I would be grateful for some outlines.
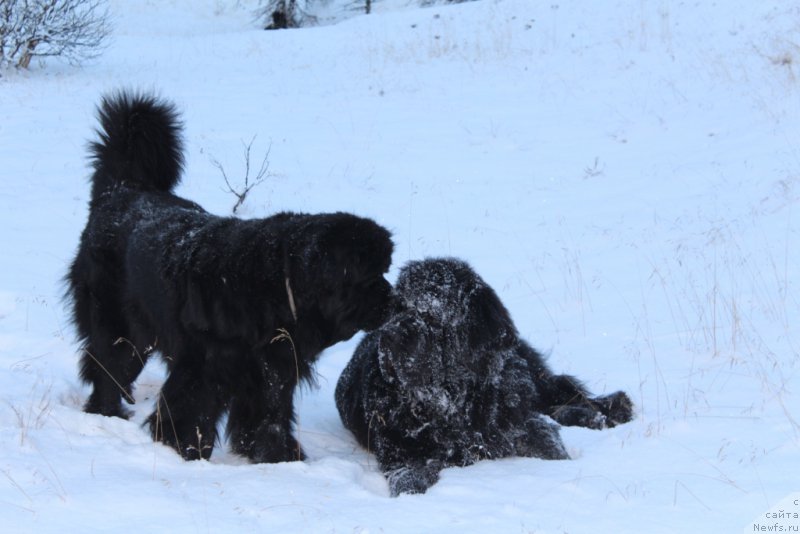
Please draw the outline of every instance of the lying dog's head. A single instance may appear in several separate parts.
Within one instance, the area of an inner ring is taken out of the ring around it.
[[[429,325],[447,329],[460,338],[467,340],[470,347],[498,349],[516,337],[516,332],[509,314],[492,288],[465,262],[451,257],[410,262],[401,270],[397,284],[397,294],[408,309],[425,318]]]
[[[453,385],[463,379],[472,380],[491,370],[492,361],[486,361],[516,343],[517,335],[509,314],[493,290],[465,263],[456,259],[444,258],[410,262],[400,272],[395,291],[404,310],[393,316],[381,330],[378,342],[378,356],[382,374],[388,383],[396,383],[404,389],[430,389],[444,384]]]

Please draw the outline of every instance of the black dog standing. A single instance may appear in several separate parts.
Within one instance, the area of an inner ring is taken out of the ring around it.
[[[632,418],[632,403],[624,391],[593,398],[576,378],[552,374],[541,355],[519,338],[509,314],[493,290],[465,263],[454,259],[436,259],[410,263],[401,270],[395,289],[405,308],[390,318],[386,324],[365,336],[341,376],[336,389],[336,404],[345,426],[353,433],[361,445],[374,453],[389,483],[391,495],[424,492],[438,480],[440,470],[448,466],[465,466],[482,459],[522,456],[550,459],[568,459],[556,425],[544,418],[545,414],[560,424],[600,429],[627,422]]]
[[[265,219],[245,220],[215,216],[171,192],[179,181],[183,162],[180,126],[174,107],[151,97],[123,92],[103,100],[99,113],[102,128],[92,150],[94,168],[89,218],[67,278],[75,325],[82,342],[81,377],[94,388],[84,408],[87,412],[124,417],[128,416],[120,401],[133,402],[132,385],[152,352],[157,351],[167,360],[168,374],[149,424],[153,437],[173,447],[186,459],[209,458],[217,438],[216,423],[227,410],[229,415],[227,429],[233,450],[259,463],[302,459],[303,453],[293,435],[295,385],[311,377],[311,366],[322,350],[355,334],[358,330],[375,328],[386,318],[391,302],[391,287],[384,277],[390,264],[393,245],[388,231],[371,220],[343,213],[312,215],[282,213]]]

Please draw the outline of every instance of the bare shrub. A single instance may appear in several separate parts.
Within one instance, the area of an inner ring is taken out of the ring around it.
[[[296,28],[310,25],[314,23],[316,19],[310,14],[309,5],[313,0],[264,0],[261,4],[257,15],[265,20],[265,29],[281,29]]]
[[[255,140],[255,135],[248,144],[244,144],[244,155],[245,165],[244,176],[242,180],[242,184],[237,187],[232,184],[222,164],[212,157],[211,163],[221,172],[226,185],[226,191],[232,194],[237,198],[237,202],[233,205],[232,212],[235,214],[240,206],[244,203],[249,192],[255,187],[265,182],[266,179],[272,175],[269,172],[269,157],[271,150],[271,144],[270,144],[254,177],[250,177],[251,171],[251,152],[253,144]]]
[[[33,58],[61,57],[74,64],[96,57],[100,52],[110,32],[109,16],[103,0],[1,0],[0,5],[0,67],[14,66],[18,68],[28,68]]]

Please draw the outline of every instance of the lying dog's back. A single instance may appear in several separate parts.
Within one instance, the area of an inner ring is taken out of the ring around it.
[[[519,336],[510,316],[496,294],[465,262],[450,258],[409,262],[401,271],[395,289],[404,306],[380,328],[366,335],[337,382],[336,403],[343,422],[362,446],[374,453],[388,480],[391,494],[423,492],[438,479],[439,470],[448,466],[465,466],[483,459],[522,456],[556,459],[568,458],[556,425],[544,416],[548,416],[560,424],[605,428],[631,419],[631,402],[622,391],[605,397],[591,397],[579,381],[567,375],[553,375],[541,355]]]

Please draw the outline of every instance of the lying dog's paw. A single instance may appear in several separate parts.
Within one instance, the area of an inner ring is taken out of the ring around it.
[[[572,405],[556,406],[551,408],[550,416],[558,423],[565,426],[578,426],[598,430],[607,428],[607,418],[600,407],[595,405],[586,403],[585,405]]]
[[[425,493],[427,489],[438,481],[440,471],[443,467],[439,461],[428,461],[425,465],[419,466],[405,466],[385,473],[389,486],[391,496],[396,497],[401,494],[405,493],[412,494],[418,494]]]
[[[625,392],[619,391],[612,394],[592,399],[598,406],[600,410],[605,416],[605,425],[610,428],[628,422],[633,419],[633,404],[631,400]]]

